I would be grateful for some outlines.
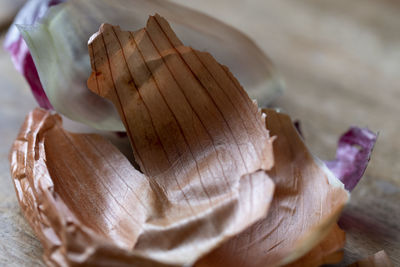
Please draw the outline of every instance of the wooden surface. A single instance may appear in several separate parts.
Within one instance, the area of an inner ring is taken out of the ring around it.
[[[371,162],[363,179],[353,192],[350,201],[340,221],[340,225],[348,233],[344,260],[340,267],[384,249],[396,266],[400,265],[400,68],[400,2],[392,0],[330,0],[255,0],[251,1],[235,0],[174,0],[215,16],[247,33],[273,60],[284,78],[287,88],[283,96],[275,103],[294,118],[301,120],[307,144],[316,155],[324,159],[333,159],[337,137],[351,125],[367,126],[375,131],[379,131],[379,139],[376,145]],[[42,266],[40,245],[20,213],[9,173],[7,154],[26,113],[34,107],[35,103],[23,79],[14,71],[8,56],[0,51],[0,139],[0,266]]]

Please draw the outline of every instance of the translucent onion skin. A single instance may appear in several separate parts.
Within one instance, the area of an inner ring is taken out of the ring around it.
[[[19,12],[15,19],[6,36],[4,44],[4,48],[10,52],[15,68],[23,75],[31,88],[33,95],[40,107],[47,109],[53,109],[52,105],[47,97],[42,85],[30,52],[22,36],[15,25],[20,24],[31,25],[37,22],[40,18],[44,16],[49,7],[58,4],[66,0],[29,0]]]
[[[29,48],[44,90],[54,109],[70,119],[84,123],[100,130],[123,131],[123,126],[117,112],[111,103],[97,96],[89,91],[86,85],[87,78],[90,73],[90,65],[87,42],[92,33],[96,31],[100,25],[105,22],[119,25],[124,29],[141,27],[146,20],[148,15],[158,13],[170,20],[179,37],[186,43],[196,49],[204,50],[213,54],[217,60],[231,69],[233,73],[245,87],[251,98],[256,99],[261,106],[266,106],[282,91],[283,83],[268,58],[260,48],[244,34],[216,19],[196,11],[165,0],[70,0],[51,9],[36,25],[19,25],[18,27]]]

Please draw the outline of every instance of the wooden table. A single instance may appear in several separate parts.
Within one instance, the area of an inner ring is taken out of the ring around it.
[[[251,1],[237,0],[174,0],[217,17],[247,33],[272,58],[285,80],[287,89],[284,95],[274,104],[281,107],[294,118],[301,120],[306,141],[313,153],[324,159],[334,158],[336,142],[339,135],[352,125],[367,126],[380,134],[371,162],[363,179],[354,191],[340,221],[340,225],[347,233],[345,256],[342,266],[383,249],[387,252],[396,266],[400,265],[400,86],[400,2],[393,0],[286,0],[255,0]],[[0,265],[15,266],[41,266],[41,247],[20,212],[10,178],[7,154],[26,113],[34,107],[35,103],[23,79],[14,71],[9,58],[4,52],[0,52],[0,137]]]

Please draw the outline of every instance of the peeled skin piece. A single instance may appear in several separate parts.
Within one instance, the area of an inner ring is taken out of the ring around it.
[[[248,267],[275,266],[281,266],[292,263],[311,251],[337,226],[336,222],[344,205],[348,201],[349,195],[342,183],[335,178],[325,166],[310,154],[288,116],[266,108],[266,125],[271,135],[276,137],[274,144],[274,155],[275,163],[273,169],[267,172],[276,185],[274,197],[267,217],[252,226],[200,260],[196,266],[244,266]],[[335,244],[329,244],[330,250],[320,252],[328,255],[344,246],[341,230]]]
[[[24,77],[31,88],[32,93],[40,107],[47,109],[54,109],[48,99],[40,81],[38,73],[27,45],[16,26],[16,24],[31,25],[38,22],[45,14],[50,7],[60,3],[64,0],[29,0],[19,11],[14,20],[13,23],[8,31],[4,41],[4,48],[9,51],[10,54],[15,67]],[[15,1],[15,3],[22,2],[26,2],[24,1]]]
[[[60,117],[39,109],[29,115],[12,149],[10,157],[13,178],[23,211],[44,246],[46,262],[50,265],[90,265],[117,266],[127,264],[135,266],[189,266],[204,255],[266,216],[273,195],[274,185],[266,172],[273,166],[272,141],[265,127],[265,118],[225,67],[221,66],[208,54],[198,52],[186,47],[170,47],[169,40],[176,41],[167,22],[159,16],[150,18],[147,28],[134,33],[125,32],[106,24],[92,40],[90,47],[94,72],[87,85],[94,91],[109,98],[117,106],[131,141],[135,158],[142,172],[135,170],[116,148],[97,135],[71,134],[62,129]],[[150,38],[156,39],[156,44],[164,47],[153,47]]]
[[[137,263],[146,266],[146,261],[128,250],[132,245],[132,237],[140,232],[137,221],[143,221],[145,208],[138,203],[152,198],[152,191],[149,183],[143,175],[132,167],[128,160],[114,147],[100,136],[85,134],[71,134],[61,128],[61,117],[41,109],[36,109],[28,115],[10,152],[11,172],[19,203],[24,214],[44,248],[44,261],[50,266],[84,265],[109,266],[110,261],[123,264],[135,259]]]
[[[392,267],[394,266],[387,254],[382,250],[371,256],[365,259],[359,261],[348,266],[349,267]]]
[[[334,174],[339,179],[345,184],[345,188],[350,191],[353,190],[362,177],[367,167],[374,146],[378,135],[366,128],[352,127],[341,136],[338,143],[338,147],[336,153],[336,159],[332,161],[327,161],[326,165]]]
[[[146,28],[133,32],[123,31],[118,27],[107,24],[102,25],[98,33],[94,34],[89,41],[89,50],[93,72],[88,81],[88,87],[95,93],[110,100],[119,112],[131,142],[135,158],[144,174],[152,179],[157,188],[160,212],[166,215],[153,217],[147,223],[151,226],[134,245],[134,249],[156,259],[182,264],[192,263],[202,255],[265,216],[273,187],[265,173],[273,164],[272,141],[264,125],[264,119],[257,107],[226,68],[217,63],[212,56],[182,45],[165,19],[158,15],[149,17]],[[203,215],[222,205],[226,207],[212,218]],[[238,193],[241,182],[248,192],[243,198]],[[190,221],[187,231],[182,224],[186,221]],[[175,238],[184,232],[186,238]],[[198,229],[189,235],[191,227]],[[234,200],[235,204],[229,204],[229,200]]]

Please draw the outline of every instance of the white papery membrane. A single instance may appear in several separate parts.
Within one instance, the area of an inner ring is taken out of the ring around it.
[[[34,25],[18,25],[19,29],[28,46],[34,60],[43,87],[54,109],[69,118],[84,123],[101,130],[124,131],[123,126],[115,109],[108,101],[95,95],[87,89],[86,80],[90,73],[90,63],[87,46],[88,39],[99,27],[101,23],[108,23],[120,25],[122,29],[131,29],[140,28],[145,22],[148,16],[157,13],[167,18],[184,43],[200,50],[204,50],[214,55],[218,61],[230,68],[232,72],[245,87],[251,98],[255,98],[261,106],[265,106],[277,96],[281,90],[282,85],[269,60],[266,56],[246,35],[214,18],[167,1],[153,0],[71,0],[51,8],[41,22]]]

